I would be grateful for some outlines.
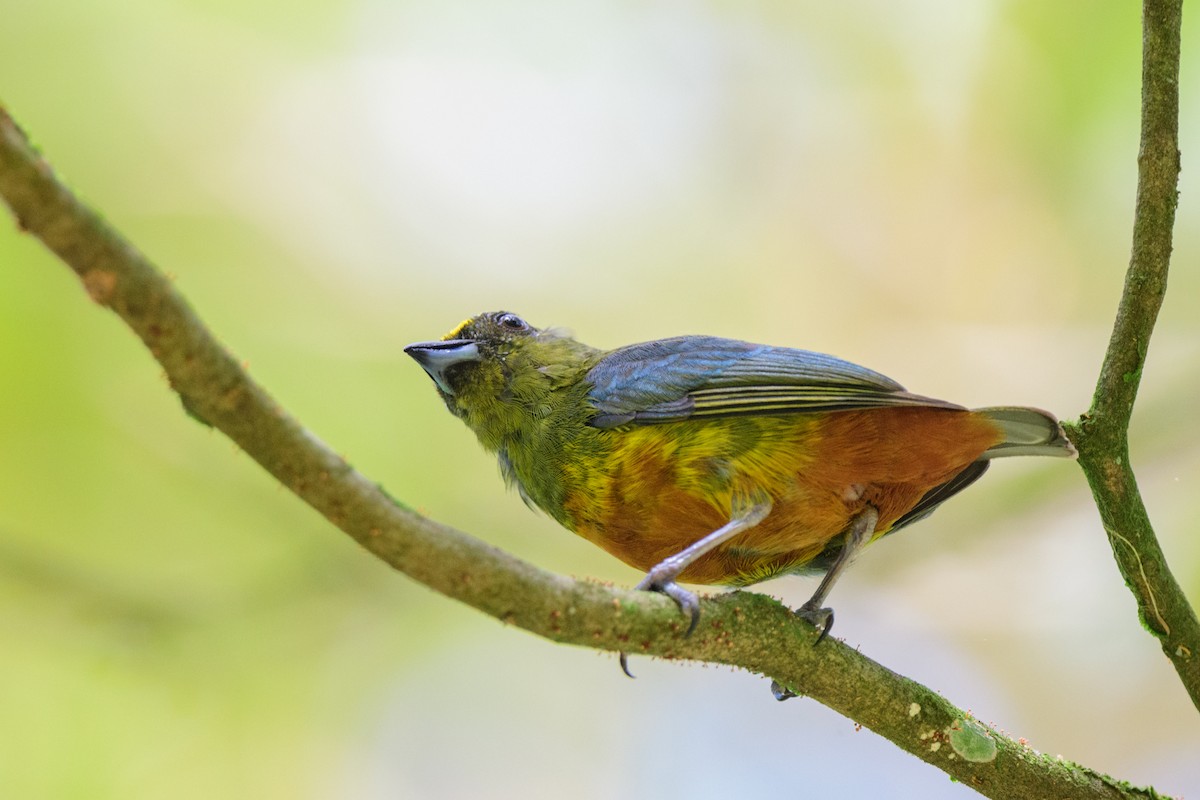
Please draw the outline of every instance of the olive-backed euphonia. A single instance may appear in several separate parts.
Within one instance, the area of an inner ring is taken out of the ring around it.
[[[992,458],[1013,455],[1073,456],[1074,450],[1056,419],[1044,411],[1021,407],[968,408],[911,393],[883,375],[826,354],[707,336],[682,336],[602,351],[577,341],[558,329],[537,329],[512,312],[492,312],[468,319],[439,341],[411,344],[406,350],[432,378],[444,402],[499,459],[502,473],[524,498],[568,528],[647,574],[637,588],[664,592],[697,622],[699,603],[679,582],[744,586],[786,573],[822,571],[825,575],[813,596],[796,613],[826,632],[833,620],[824,600],[841,571],[864,545],[930,514],[940,504],[982,476]]]

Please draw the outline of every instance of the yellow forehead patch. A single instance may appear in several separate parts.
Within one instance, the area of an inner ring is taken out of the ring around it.
[[[467,318],[460,323],[452,330],[443,337],[443,341],[446,341],[460,338],[461,333],[466,326],[472,322],[473,318]]]

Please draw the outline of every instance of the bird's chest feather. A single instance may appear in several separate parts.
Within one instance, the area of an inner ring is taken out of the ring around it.
[[[869,503],[880,511],[877,534],[882,535],[929,490],[969,463],[988,445],[983,440],[948,449],[944,435],[903,436],[920,420],[888,411],[856,419],[853,414],[734,418],[607,430],[589,429],[577,436],[543,440],[522,450],[522,461],[511,457],[511,470],[524,495],[568,527],[634,567],[645,570],[725,524],[738,509],[765,499],[773,505],[763,522],[693,564],[680,578],[693,582],[746,584],[803,567],[846,531],[850,518]],[[939,427],[955,421],[943,413],[932,418]]]
[[[728,522],[735,510],[766,500],[777,509],[763,522],[738,538],[743,544],[753,542],[756,549],[787,551],[795,549],[796,532],[791,507],[803,508],[819,540],[827,529],[841,530],[847,518],[846,505],[834,492],[816,489],[797,477],[813,473],[816,420],[792,416],[783,425],[774,420],[745,418],[695,423],[688,422],[595,432],[593,445],[564,460],[558,473],[563,485],[561,522],[633,566],[644,570]]]

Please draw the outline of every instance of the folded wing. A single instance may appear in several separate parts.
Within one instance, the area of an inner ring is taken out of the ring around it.
[[[590,370],[586,379],[593,385],[588,397],[598,413],[589,423],[602,429],[632,424],[653,424],[702,417],[781,414],[902,406],[917,406],[959,409],[958,405],[906,392],[901,385],[883,375],[835,357],[810,351],[761,345],[709,336],[684,336],[629,346],[609,353]]]

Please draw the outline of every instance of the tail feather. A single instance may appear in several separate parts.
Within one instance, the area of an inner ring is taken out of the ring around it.
[[[986,459],[1019,455],[1036,455],[1066,457],[1075,457],[1076,451],[1056,418],[1047,412],[1027,407],[989,407],[975,410],[998,425],[1004,434],[1004,440],[987,451],[980,457]]]

